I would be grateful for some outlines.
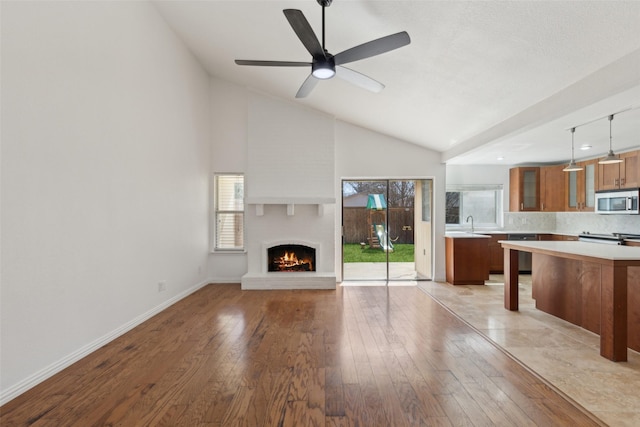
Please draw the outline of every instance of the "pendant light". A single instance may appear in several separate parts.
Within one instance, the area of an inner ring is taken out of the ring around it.
[[[571,129],[571,160],[568,166],[563,169],[564,172],[567,172],[580,171],[584,169],[582,166],[578,166],[575,161],[574,158],[574,139],[575,127],[574,127],[572,128]]]
[[[623,160],[617,155],[615,155],[612,149],[612,140],[611,123],[613,119],[614,115],[613,114],[608,117],[609,123],[609,133],[610,145],[610,149],[606,157],[601,159],[598,163],[601,164],[610,164],[621,163]]]

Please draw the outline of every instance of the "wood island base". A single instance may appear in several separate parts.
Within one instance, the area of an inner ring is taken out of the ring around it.
[[[600,354],[607,359],[618,362],[627,360],[627,347],[640,352],[640,255],[634,248],[628,251],[617,249],[623,256],[606,255],[602,257],[595,257],[588,251],[589,247],[575,245],[599,245],[594,243],[576,242],[540,242],[518,243],[503,240],[505,272],[504,305],[507,310],[518,311],[518,254],[520,250],[532,253],[532,296],[536,302],[536,308],[558,317],[600,335]]]

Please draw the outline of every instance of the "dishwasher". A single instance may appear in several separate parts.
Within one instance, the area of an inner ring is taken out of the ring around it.
[[[519,251],[518,261],[519,267],[519,273],[527,274],[531,274],[532,266],[532,253],[529,252]],[[533,241],[537,240],[537,234],[507,234],[507,240],[518,241],[533,240]]]

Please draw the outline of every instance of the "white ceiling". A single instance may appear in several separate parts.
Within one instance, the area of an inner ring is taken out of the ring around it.
[[[307,99],[296,100],[294,95],[311,70],[302,68],[236,66],[234,59],[309,61],[310,56],[281,12],[287,8],[301,9],[321,39],[321,8],[315,0],[261,1],[182,1],[153,1],[165,19],[201,61],[211,75],[322,111],[339,119],[442,152],[443,161],[452,164],[485,164],[560,163],[570,158],[570,128],[600,118],[575,130],[576,158],[596,157],[608,151],[609,125],[606,115],[640,105],[640,1],[402,1],[336,0],[326,10],[326,47],[333,55],[364,42],[404,30],[410,34],[412,44],[382,55],[347,64],[351,68],[387,85],[381,93],[374,94],[337,79],[321,81]],[[640,147],[640,107],[615,116],[612,123],[614,152]],[[576,149],[587,142],[594,147],[588,152]]]

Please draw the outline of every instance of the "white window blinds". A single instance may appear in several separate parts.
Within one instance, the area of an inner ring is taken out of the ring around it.
[[[215,234],[215,250],[242,250],[244,247],[244,175],[235,175],[216,175],[215,180],[215,221],[216,225]]]

